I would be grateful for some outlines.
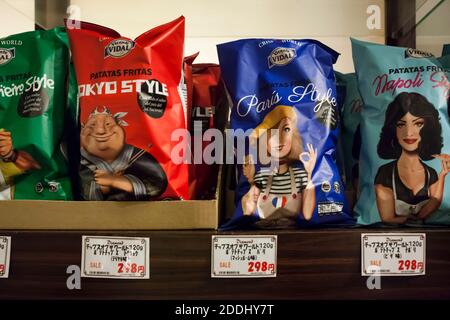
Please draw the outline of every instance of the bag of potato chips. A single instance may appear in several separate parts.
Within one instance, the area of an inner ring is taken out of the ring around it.
[[[359,174],[359,137],[360,115],[363,105],[361,97],[358,90],[356,75],[354,73],[346,74],[335,72],[337,87],[343,91],[343,98],[341,110],[341,115],[340,150],[342,154],[342,164],[344,171],[343,177],[346,192],[349,203],[354,204],[357,194]]]
[[[336,144],[339,133],[339,114],[333,70],[338,54],[318,41],[304,40],[248,39],[218,45],[219,59],[223,78],[232,100],[231,127],[234,131],[236,160],[238,161],[239,177],[235,215],[222,229],[246,227],[271,228],[281,228],[301,226],[336,225],[352,224],[354,219],[349,215],[342,183],[336,163]]]
[[[178,142],[172,139],[173,132],[177,129],[186,129],[186,99],[183,71],[184,16],[146,32],[134,40],[121,36],[114,30],[94,24],[83,22],[70,23],[80,28],[67,28],[72,51],[79,96],[81,131],[80,135],[81,151],[80,172],[82,197],[86,200],[143,200],[173,198],[188,199],[188,168],[186,164],[172,160]]]
[[[0,200],[24,199],[31,200],[67,200],[72,198],[71,187],[68,176],[66,163],[60,148],[60,144],[63,137],[66,99],[66,79],[68,70],[69,54],[66,31],[62,28],[56,28],[48,31],[36,31],[19,34],[0,39]]]
[[[450,91],[450,56],[436,57],[429,53],[414,49],[388,46],[360,41],[352,39],[353,55],[359,88],[364,104],[361,115],[360,195],[355,210],[359,224],[371,224],[379,222],[394,224],[450,224],[450,189],[450,119],[448,114]]]
[[[192,95],[192,105],[190,117],[191,148],[193,152],[193,162],[190,167],[189,186],[192,199],[212,199],[215,197],[219,167],[219,163],[209,163],[203,159],[197,159],[199,154],[203,154],[214,142],[203,138],[206,133],[210,129],[216,129],[223,133],[228,118],[229,110],[224,86],[221,77],[219,65],[215,64],[203,63],[203,64],[192,64],[192,82],[193,86]]]

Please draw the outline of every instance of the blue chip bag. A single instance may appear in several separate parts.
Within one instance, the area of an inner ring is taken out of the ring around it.
[[[279,228],[333,224],[353,224],[353,219],[349,214],[342,183],[336,164],[335,147],[339,133],[339,111],[337,105],[333,66],[339,54],[316,40],[247,39],[218,45],[218,52],[223,78],[233,102],[231,125],[235,142],[235,153],[238,164],[239,179],[236,194],[236,209],[233,218],[220,228],[224,230],[249,227],[266,228]]]
[[[445,44],[443,47],[443,49],[442,56],[446,55],[450,55],[450,44]]]
[[[363,106],[362,99],[358,90],[357,79],[355,73],[343,74],[339,72],[335,72],[338,94],[342,89],[341,114],[341,128],[339,146],[342,154],[343,170],[343,178],[346,191],[348,194],[349,202],[353,203],[356,199],[356,192],[358,188],[359,170],[359,156],[360,142],[359,131],[361,112]]]
[[[355,209],[358,224],[370,224],[381,222],[399,224],[441,224],[450,225],[450,142],[450,124],[448,110],[448,101],[450,93],[450,56],[435,58],[430,54],[419,50],[373,44],[352,39],[353,55],[359,88],[364,104],[361,115],[360,195]]]

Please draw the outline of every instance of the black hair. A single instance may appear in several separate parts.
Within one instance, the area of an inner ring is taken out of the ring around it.
[[[418,154],[422,160],[429,160],[433,159],[432,155],[440,153],[443,146],[442,129],[439,120],[439,114],[435,107],[423,96],[417,93],[410,93],[402,92],[388,105],[386,112],[384,125],[381,132],[377,150],[379,156],[384,159],[397,159],[401,156],[402,149],[396,138],[396,132],[397,122],[408,112],[414,116],[419,117],[424,119],[424,125],[420,131],[421,140],[418,147]]]

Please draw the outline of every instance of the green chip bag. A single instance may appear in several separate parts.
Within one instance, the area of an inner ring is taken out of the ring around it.
[[[66,109],[66,81],[69,59],[68,41],[64,28],[56,28],[48,31],[36,31],[19,34],[0,39],[0,200],[24,199],[31,200],[67,200],[72,198],[71,187],[66,162],[61,149]]]

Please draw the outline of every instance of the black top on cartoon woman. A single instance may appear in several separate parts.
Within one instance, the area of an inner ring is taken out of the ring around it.
[[[296,126],[297,116],[293,107],[286,106],[277,106],[266,115],[262,123],[254,129],[250,137],[251,144],[258,147],[258,160],[261,165],[260,169],[256,172],[253,159],[249,154],[244,161],[243,173],[250,184],[250,189],[242,199],[243,215],[251,215],[256,214],[259,218],[267,220],[274,220],[278,218],[287,218],[295,223],[298,214],[303,213],[303,217],[307,220],[311,220],[315,206],[315,190],[310,179],[315,166],[317,157],[317,152],[311,144],[307,145],[308,152],[303,152],[302,141]]]
[[[377,205],[382,222],[403,224],[409,219],[423,220],[427,218],[440,207],[443,197],[445,176],[450,170],[450,155],[440,154],[443,145],[442,132],[438,112],[430,102],[422,95],[415,93],[400,93],[388,106],[384,123],[378,145],[378,155],[384,159],[397,159],[380,167],[375,178],[375,188]],[[432,168],[423,162],[434,159],[441,159],[441,170],[439,174]]]

